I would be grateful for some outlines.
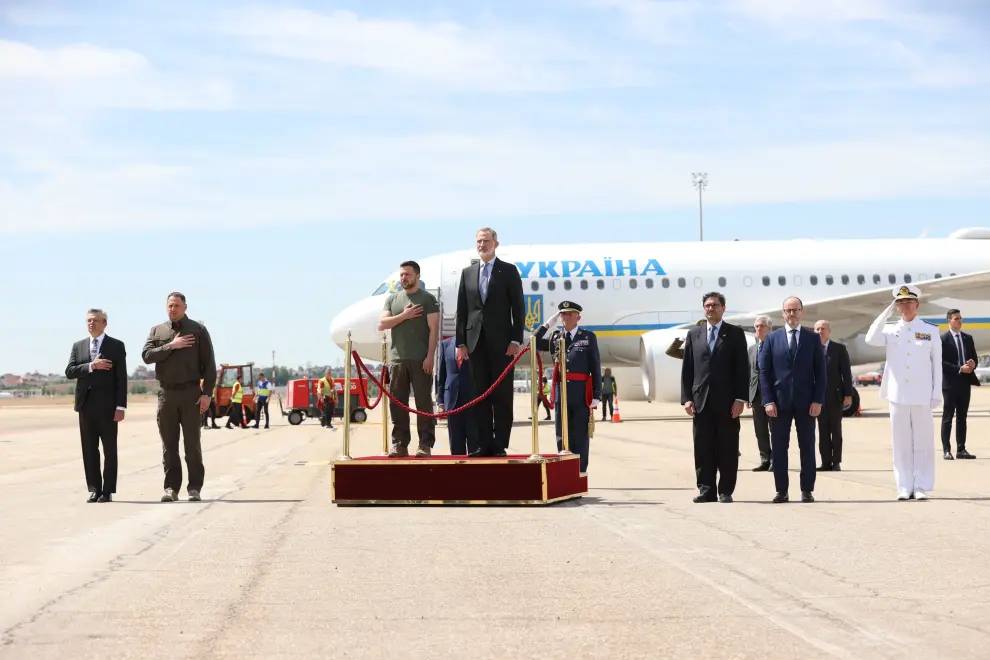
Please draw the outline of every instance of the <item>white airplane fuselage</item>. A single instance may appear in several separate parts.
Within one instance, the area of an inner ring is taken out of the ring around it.
[[[688,330],[677,327],[703,319],[702,300],[705,293],[716,290],[726,296],[726,316],[770,310],[777,320],[785,297],[797,295],[807,304],[845,295],[892,288],[902,284],[986,270],[990,264],[984,241],[969,239],[990,237],[986,230],[968,230],[977,233],[949,239],[808,240],[499,246],[497,258],[515,264],[522,278],[527,331],[533,331],[567,299],[584,307],[579,325],[598,334],[603,366],[641,366],[648,400],[679,400],[679,360],[660,355],[675,337],[683,337]],[[387,294],[396,287],[397,269],[382,282],[374,294],[342,311],[332,322],[331,339],[343,348],[349,331],[353,348],[365,359],[380,360],[382,335],[375,329]],[[472,249],[421,259],[421,285],[437,297],[442,307],[442,336],[454,335],[457,292],[461,271],[479,257]],[[981,353],[990,348],[990,300],[941,298],[925,301],[919,316],[945,330],[945,311],[955,306],[963,312],[964,330],[972,334]],[[863,340],[864,330],[853,336],[833,336],[833,340],[846,343],[853,365],[884,361],[884,350],[868,346]],[[802,324],[811,327],[817,319],[805,316]],[[883,312],[883,306],[876,307],[874,316]]]

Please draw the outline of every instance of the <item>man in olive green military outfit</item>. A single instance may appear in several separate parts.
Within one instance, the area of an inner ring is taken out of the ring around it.
[[[155,375],[161,387],[158,397],[157,421],[163,448],[164,490],[161,502],[176,501],[182,482],[182,466],[179,451],[180,427],[184,441],[185,457],[189,475],[188,486],[188,500],[200,502],[205,473],[202,457],[200,420],[202,413],[210,406],[210,396],[217,379],[215,357],[211,338],[205,326],[186,317],[186,298],[182,293],[174,292],[167,297],[168,321],[152,327],[142,350],[142,359],[147,364],[155,364]]]
[[[426,413],[433,413],[433,367],[439,340],[439,306],[435,297],[419,287],[420,267],[415,261],[405,261],[400,266],[399,280],[401,289],[386,298],[378,326],[379,331],[391,330],[391,352],[390,391],[396,399],[408,407],[410,389],[415,397],[417,410]],[[389,407],[393,423],[391,448],[388,457],[406,457],[411,439],[409,413],[390,400]],[[418,457],[429,457],[435,444],[436,419],[417,414]]]

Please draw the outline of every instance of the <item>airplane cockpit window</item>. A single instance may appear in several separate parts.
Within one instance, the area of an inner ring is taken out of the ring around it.
[[[372,296],[380,295],[386,292],[389,288],[389,284],[384,282],[373,292]]]

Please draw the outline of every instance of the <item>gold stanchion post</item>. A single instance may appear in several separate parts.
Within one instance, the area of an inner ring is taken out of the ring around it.
[[[567,401],[567,380],[566,357],[566,347],[564,334],[560,333],[558,340],[557,358],[559,366],[560,380],[559,384],[560,390],[560,400],[561,406],[559,415],[561,424],[562,444],[562,450],[559,454],[572,454],[569,450],[568,422]]]
[[[383,379],[382,386],[383,391],[381,396],[382,416],[382,455],[387,456],[389,449],[389,401],[385,392],[386,388],[386,384]],[[388,372],[388,347],[387,334],[383,333],[382,340],[382,363],[386,373]]]
[[[539,418],[541,374],[539,371],[538,360],[538,356],[535,335],[530,335],[530,345],[531,397],[532,429],[532,453],[528,460],[537,461],[542,459],[539,446],[539,432],[538,428]]]
[[[350,430],[351,412],[350,408],[351,390],[351,364],[353,359],[352,354],[352,341],[351,332],[348,330],[347,339],[345,345],[344,410],[343,415],[344,419],[343,438],[343,455],[339,460],[351,460],[350,451]]]

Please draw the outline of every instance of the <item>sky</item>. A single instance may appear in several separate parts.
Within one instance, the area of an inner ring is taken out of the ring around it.
[[[494,225],[502,243],[698,240],[698,197],[690,175],[705,171],[704,240],[945,236],[958,227],[990,226],[990,7],[979,0],[459,0],[318,2],[156,0],[0,1],[0,260],[8,310],[0,329],[0,372],[63,372],[72,342],[85,336],[85,311],[98,306],[109,312],[108,333],[127,342],[132,371],[150,327],[164,320],[166,293],[176,289],[187,294],[190,315],[210,328],[219,360],[286,364],[339,364],[343,353],[328,338],[334,313],[373,291],[401,260],[472,247],[476,228]]]

